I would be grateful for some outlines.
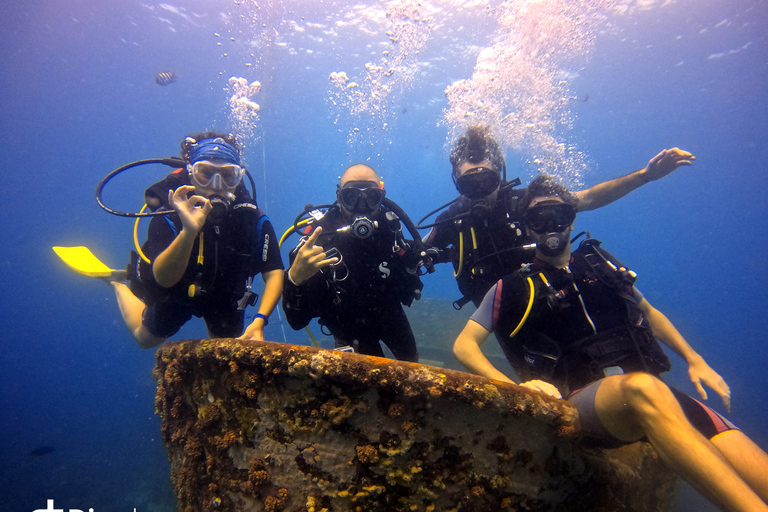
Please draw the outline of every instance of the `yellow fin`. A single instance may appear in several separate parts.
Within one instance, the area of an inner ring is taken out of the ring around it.
[[[68,266],[74,271],[80,274],[91,277],[110,277],[115,270],[109,268],[94,255],[88,248],[83,246],[73,247],[58,247],[56,246],[51,248],[62,260]]]

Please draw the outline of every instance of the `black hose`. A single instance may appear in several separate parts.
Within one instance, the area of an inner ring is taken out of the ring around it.
[[[428,256],[426,247],[422,240],[417,228],[409,217],[402,208],[391,200],[385,197],[382,202],[383,205],[395,213],[400,219],[413,237],[414,244],[419,255],[425,258],[424,265],[429,273],[435,272],[434,265]]]
[[[461,199],[462,196],[459,196],[430,212],[419,220],[416,226],[419,229],[425,229],[450,222],[452,222],[464,217],[469,216],[472,212],[466,211],[458,214],[452,217],[435,222],[431,224],[423,225],[422,224],[425,220],[441,210],[445,209]],[[520,178],[516,178],[510,182],[506,182],[506,169],[504,173],[503,181],[499,189],[500,192],[509,188],[513,188],[521,184]]]
[[[426,225],[421,225],[425,220],[438,212],[448,207],[458,201],[462,197],[459,196],[439,207],[433,210],[420,219],[417,223],[417,229],[425,229],[430,228],[436,225],[441,224],[446,221],[441,221]],[[454,220],[453,218],[448,220]]]
[[[164,215],[172,212],[172,210],[163,210],[152,212],[143,213],[125,212],[116,211],[106,206],[103,202],[101,196],[104,187],[115,176],[127,170],[141,165],[156,164],[163,164],[168,166],[177,168],[186,166],[186,162],[182,159],[178,157],[167,157],[169,158],[149,159],[139,160],[122,166],[114,170],[104,177],[98,184],[95,192],[97,201],[100,207],[111,214],[124,217],[147,217],[159,215]]]
[[[97,201],[100,207],[111,214],[124,217],[148,217],[173,213],[173,210],[160,210],[144,213],[122,212],[111,209],[104,204],[101,197],[103,189],[109,181],[117,175],[131,168],[143,165],[156,164],[162,164],[174,168],[183,168],[188,164],[185,160],[179,157],[167,157],[169,158],[148,159],[138,160],[122,166],[114,170],[104,177],[98,184],[95,192]],[[256,199],[255,183],[249,171],[244,169],[252,188],[252,197]]]

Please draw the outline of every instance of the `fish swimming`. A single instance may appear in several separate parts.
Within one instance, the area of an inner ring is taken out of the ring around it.
[[[51,446],[41,446],[34,449],[29,452],[29,455],[34,456],[41,456],[49,454],[55,451],[55,448]]]
[[[155,81],[158,85],[165,86],[175,82],[180,77],[174,70],[169,72],[161,72],[156,75]]]

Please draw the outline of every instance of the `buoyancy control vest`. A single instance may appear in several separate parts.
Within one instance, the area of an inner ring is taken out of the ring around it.
[[[505,353],[522,380],[541,379],[555,384],[564,395],[593,381],[613,373],[643,371],[656,375],[670,370],[671,364],[654,336],[633,292],[636,275],[600,246],[599,241],[590,238],[583,241],[573,255],[568,269],[544,269],[534,264],[503,279],[496,334]]]
[[[266,255],[267,248],[259,250],[263,223],[269,219],[250,197],[242,183],[235,191],[235,197],[225,217],[217,224],[208,219],[195,242],[187,268],[180,282],[169,289],[162,288],[155,283],[151,265],[132,255],[136,278],[131,280],[131,290],[145,302],[151,302],[164,293],[174,293],[193,302],[212,300],[231,301],[239,310],[256,303],[257,297],[251,290],[252,277],[256,272],[257,263],[263,251]],[[168,190],[174,190],[180,186],[189,184],[187,174],[181,169],[170,174],[163,180],[150,186],[145,192],[146,202],[154,211],[161,207],[171,209],[167,199]],[[183,227],[177,214],[154,218],[152,222],[165,222],[176,237]],[[151,247],[154,242],[151,236],[143,246],[146,253],[155,253],[159,249]]]
[[[453,304],[458,310],[469,301],[479,305],[487,291],[502,277],[517,270],[532,258],[533,252],[524,247],[530,242],[525,233],[519,208],[526,189],[516,189],[513,184],[507,184],[500,190],[495,204],[492,208],[473,214],[471,200],[462,197],[446,212],[438,218],[438,222],[446,222],[453,217],[450,225],[438,229],[451,231],[449,257],[454,267],[454,275],[463,297]]]
[[[320,273],[328,288],[333,290],[336,306],[344,301],[344,308],[354,310],[359,306],[367,308],[390,301],[410,305],[415,298],[419,298],[423,287],[419,275],[420,258],[412,242],[404,238],[402,230],[401,219],[392,211],[382,208],[378,214],[369,220],[376,226],[369,237],[361,239],[339,230],[349,223],[335,206],[329,210],[320,220],[311,224],[306,232],[310,232],[319,227],[323,227],[323,232],[315,243],[340,258],[339,264],[323,268]],[[296,249],[291,253],[291,261],[295,255]]]

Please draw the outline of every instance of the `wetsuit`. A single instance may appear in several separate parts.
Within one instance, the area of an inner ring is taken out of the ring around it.
[[[164,288],[156,283],[151,265],[134,257],[134,277],[131,282],[131,289],[146,305],[143,316],[143,324],[154,336],[166,338],[176,333],[192,316],[203,317],[211,335],[215,337],[237,337],[243,333],[245,303],[237,304],[244,298],[247,280],[262,272],[284,269],[276,236],[268,217],[261,211],[242,184],[235,191],[235,199],[222,219],[216,222],[210,215],[195,241],[187,267],[181,280],[171,288]],[[182,223],[176,213],[152,218],[148,230],[148,238],[142,247],[143,252],[153,262],[173,241],[182,229]],[[186,172],[178,171],[148,189],[145,194],[148,204],[161,205],[170,210],[167,200],[168,191],[190,183]],[[202,244],[202,263],[199,263],[201,240]],[[255,301],[255,294],[250,303]]]
[[[370,237],[363,239],[356,238],[348,233],[338,233],[338,229],[347,226],[349,222],[337,207],[332,207],[321,220],[312,224],[305,234],[322,225],[323,231],[315,244],[323,247],[327,254],[334,247],[342,258],[339,264],[323,268],[300,286],[294,284],[285,272],[283,304],[287,319],[292,328],[300,329],[308,325],[312,318],[319,317],[319,322],[334,336],[337,346],[353,346],[360,353],[384,357],[379,341],[383,341],[398,360],[418,361],[418,352],[414,336],[401,304],[410,305],[414,298],[418,297],[423,286],[418,275],[418,258],[410,242],[403,238],[401,222],[382,207],[374,220],[379,224]],[[292,263],[300,246],[289,255]]]
[[[519,269],[521,264],[530,262],[533,257],[533,251],[520,248],[529,242],[524,233],[522,214],[519,209],[526,190],[503,184],[493,208],[476,208],[474,213],[470,213],[473,205],[470,200],[462,196],[436,219],[436,225],[424,238],[425,246],[438,248],[443,256],[435,262],[452,261],[456,273],[461,263],[461,273],[456,277],[459,288],[464,297],[457,302],[461,305],[471,301],[478,307],[488,289],[504,276]],[[463,259],[460,249],[463,244]]]
[[[601,424],[594,410],[594,398],[599,382],[605,375],[642,371],[658,376],[671,368],[668,359],[654,337],[647,320],[638,306],[643,297],[633,285],[634,277],[610,254],[599,248],[603,256],[614,264],[615,269],[605,263],[592,246],[583,245],[573,253],[568,269],[556,269],[539,260],[527,267],[502,279],[489,290],[481,305],[471,318],[486,329],[494,332],[506,356],[522,380],[540,379],[554,384],[579,410],[583,432],[607,445],[621,444]],[[716,412],[678,390],[670,388],[680,403],[690,422],[708,438],[735,427]]]

